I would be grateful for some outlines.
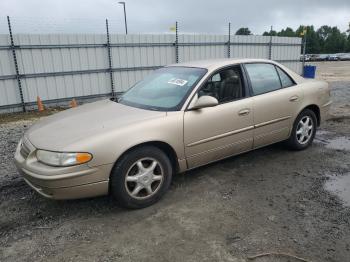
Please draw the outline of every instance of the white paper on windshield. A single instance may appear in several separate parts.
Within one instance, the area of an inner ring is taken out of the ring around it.
[[[180,86],[184,86],[188,81],[186,80],[174,78],[171,79],[167,82],[170,84],[172,84]]]

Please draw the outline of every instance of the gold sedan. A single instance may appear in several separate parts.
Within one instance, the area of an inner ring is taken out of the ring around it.
[[[256,59],[223,59],[183,63],[162,67],[131,88],[118,99],[108,99],[88,104],[47,117],[31,127],[24,135],[18,145],[15,155],[15,161],[26,182],[41,195],[54,199],[70,199],[112,194],[120,205],[129,208],[140,208],[148,206],[159,200],[169,188],[173,174],[181,172],[219,160],[277,142],[285,141],[288,146],[296,150],[302,150],[311,145],[317,128],[327,117],[331,102],[329,86],[326,82],[305,79],[283,66],[273,61]]]

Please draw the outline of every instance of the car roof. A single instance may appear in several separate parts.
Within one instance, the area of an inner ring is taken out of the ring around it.
[[[221,59],[200,60],[191,61],[189,62],[185,62],[174,64],[169,65],[167,66],[190,67],[205,68],[209,70],[221,67],[228,65],[243,63],[261,62],[270,63],[274,63],[273,61],[265,59],[247,59],[241,58],[243,59],[233,58],[223,58]]]

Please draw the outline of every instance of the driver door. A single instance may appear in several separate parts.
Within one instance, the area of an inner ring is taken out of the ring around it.
[[[196,96],[207,95],[216,97],[219,103],[217,106],[185,111],[184,116],[184,139],[185,151],[188,167],[192,168],[206,164],[232,155],[251,150],[253,145],[253,114],[252,109],[253,103],[251,98],[247,96],[240,66],[234,66],[217,71],[208,82],[202,86]]]

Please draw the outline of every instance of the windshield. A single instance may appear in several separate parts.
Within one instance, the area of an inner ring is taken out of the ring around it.
[[[179,110],[184,102],[187,96],[191,91],[192,89],[205,74],[207,70],[202,68],[180,67],[166,67],[157,70],[135,85],[122,95],[118,102],[127,105],[146,109],[166,111],[172,111]]]

